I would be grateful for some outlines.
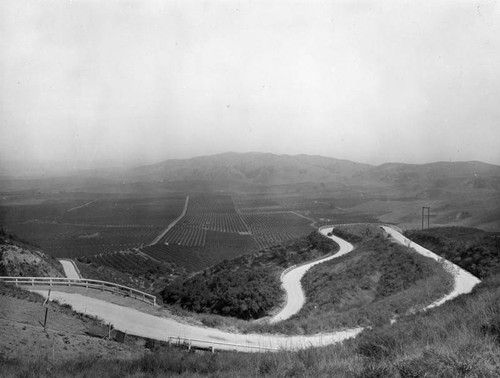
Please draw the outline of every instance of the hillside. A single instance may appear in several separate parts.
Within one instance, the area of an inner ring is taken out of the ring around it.
[[[18,375],[22,369],[19,365],[26,366],[42,361],[52,364],[58,364],[64,361],[77,359],[84,355],[96,358],[114,358],[123,360],[143,356],[144,348],[135,346],[131,343],[127,344],[121,344],[111,341],[89,336],[87,332],[94,327],[102,325],[98,320],[73,312],[68,306],[64,306],[51,302],[48,306],[47,329],[43,327],[45,309],[42,305],[44,298],[36,294],[0,282],[0,328],[2,336],[0,340],[0,373],[2,377]],[[30,376],[37,376],[50,375],[50,370],[41,369],[30,371]],[[13,370],[18,374],[7,375],[13,366],[19,366]]]
[[[36,248],[21,242],[11,235],[5,235],[2,230],[0,237],[0,276],[39,277],[64,277],[64,271],[59,261],[50,256],[45,254]]]

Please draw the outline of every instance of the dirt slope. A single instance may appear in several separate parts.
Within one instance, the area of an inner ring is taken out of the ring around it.
[[[51,361],[59,361],[67,359],[74,359],[84,355],[94,355],[100,358],[116,358],[125,359],[142,356],[144,352],[144,348],[140,346],[122,344],[88,336],[85,333],[88,327],[97,322],[74,313],[69,309],[53,303],[49,305],[47,328],[46,333],[40,322],[44,322],[45,309],[42,298],[34,294],[0,283],[0,344],[0,355],[6,358],[20,358],[24,361],[42,358]]]

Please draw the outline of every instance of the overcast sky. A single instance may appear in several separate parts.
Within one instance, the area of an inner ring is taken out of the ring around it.
[[[391,161],[418,163],[434,161],[479,160],[500,165],[500,2],[491,1],[268,1],[37,1],[1,0],[0,5],[0,158],[4,164],[16,160],[35,164],[45,163],[84,167],[144,163],[232,151],[257,151],[284,154],[315,154],[375,164]]]

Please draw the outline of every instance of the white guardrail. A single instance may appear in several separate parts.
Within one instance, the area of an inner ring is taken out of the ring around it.
[[[156,306],[156,296],[126,286],[104,281],[89,279],[62,278],[60,277],[16,277],[0,276],[0,281],[8,283],[13,283],[16,285],[26,285],[33,286],[37,285],[50,286],[76,286],[101,290],[102,291],[109,291],[113,293],[131,297]]]

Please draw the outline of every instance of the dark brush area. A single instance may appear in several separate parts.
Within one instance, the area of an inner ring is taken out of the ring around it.
[[[441,227],[422,230],[414,230],[406,231],[405,234],[408,238],[452,262],[473,274],[479,278],[484,278],[499,272],[500,268],[500,246],[499,242],[494,235],[478,229],[462,227]]]

